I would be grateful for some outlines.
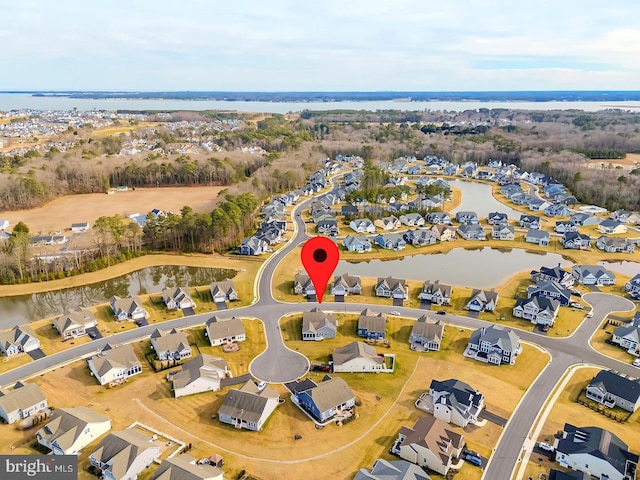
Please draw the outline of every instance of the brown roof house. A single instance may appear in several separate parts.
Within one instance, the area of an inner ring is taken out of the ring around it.
[[[444,326],[439,320],[435,321],[425,315],[423,315],[417,319],[413,326],[409,339],[411,349],[418,351],[439,351],[444,332]]]
[[[20,353],[26,353],[40,348],[40,342],[35,333],[30,326],[26,325],[22,326],[17,325],[6,331],[0,333],[0,350],[7,356],[16,355]]]
[[[142,372],[142,366],[133,349],[130,344],[126,344],[118,346],[114,346],[107,344],[100,353],[92,357],[87,360],[91,373],[102,386],[114,382],[121,382],[132,376]]]
[[[227,319],[219,319],[214,316],[206,322],[206,333],[212,346],[219,346],[226,343],[246,341],[246,332],[242,321],[240,318],[234,317]]]
[[[113,296],[110,300],[110,305],[116,320],[121,321],[132,320],[137,322],[149,318],[149,314],[144,307],[140,298],[136,296],[131,296],[127,298],[121,298],[117,296]]]
[[[187,454],[183,454],[176,457],[164,459],[153,476],[151,480],[223,480],[223,472],[215,466],[208,464],[197,464],[196,459]]]
[[[129,429],[112,432],[101,441],[96,449],[89,457],[91,465],[101,470],[104,480],[128,480],[135,479],[140,472],[151,465],[160,456],[160,448],[152,442],[152,438],[136,430]]]
[[[407,461],[432,470],[442,475],[447,474],[454,459],[459,457],[465,444],[464,437],[451,429],[447,423],[432,416],[417,419],[413,428],[403,426],[400,430],[391,451]]]
[[[169,374],[168,379],[172,382],[174,394],[176,398],[188,395],[209,391],[218,391],[221,387],[221,381],[226,378],[231,378],[232,374],[228,367],[227,362],[222,358],[205,354],[202,354],[185,363],[181,366],[181,370]]]
[[[225,279],[217,282],[212,282],[210,286],[210,291],[213,301],[217,303],[229,301],[235,301],[239,300],[237,291],[235,289],[234,282],[229,279]]]
[[[163,302],[164,302],[167,309],[172,310],[190,308],[195,308],[196,304],[190,296],[188,289],[181,287],[172,287],[174,288],[165,287],[162,291]]]
[[[192,354],[191,347],[185,334],[174,329],[169,332],[163,332],[157,329],[151,334],[151,344],[157,356],[158,360],[167,360],[169,359],[180,360],[191,357]]]
[[[46,425],[36,432],[37,442],[49,449],[56,455],[76,455],[86,446],[111,429],[111,420],[104,416],[84,406],[55,409],[50,419]]]
[[[375,312],[367,308],[362,312],[358,318],[357,331],[358,336],[370,339],[384,339],[386,332],[386,319],[381,312]]]
[[[0,390],[0,417],[5,423],[10,424],[29,417],[47,408],[48,404],[47,398],[38,386],[32,383],[25,383],[17,382],[12,391],[4,390]]]
[[[237,428],[245,428],[251,430],[257,431],[262,429],[266,421],[277,406],[279,401],[279,395],[277,391],[267,386],[261,388],[256,385],[252,380],[248,380],[240,389],[230,389],[218,411],[218,418],[221,422],[233,425]]]
[[[53,325],[63,337],[63,339],[75,338],[87,334],[86,329],[97,326],[97,322],[93,312],[84,308],[78,308],[65,311],[64,314],[54,318]]]
[[[311,311],[303,313],[302,324],[302,340],[321,340],[325,338],[336,338],[338,322],[335,315],[321,311],[318,307],[314,307]]]
[[[334,372],[361,373],[392,373],[394,365],[394,354],[389,354],[385,355],[377,353],[374,347],[363,342],[354,342],[342,347],[338,347],[334,350],[332,355]],[[390,366],[387,366],[387,359],[391,360]]]

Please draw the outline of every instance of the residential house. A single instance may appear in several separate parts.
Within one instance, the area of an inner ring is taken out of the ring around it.
[[[626,238],[616,237],[609,237],[602,235],[596,239],[596,247],[600,249],[609,253],[633,253],[635,250],[635,243]]]
[[[436,243],[437,239],[433,235],[429,229],[415,229],[409,230],[403,233],[403,238],[406,243],[411,245],[418,246],[428,245]]]
[[[535,296],[527,298],[518,298],[512,312],[516,318],[522,318],[530,321],[535,324],[552,326],[557,316],[560,306],[560,301],[544,296]]]
[[[412,428],[403,426],[400,430],[392,448],[391,452],[398,455],[403,459],[446,476],[453,463],[461,454],[465,443],[464,436],[451,429],[447,423],[433,416],[418,418]]]
[[[511,226],[506,223],[502,223],[498,224],[493,224],[492,231],[491,235],[494,240],[504,240],[511,241],[515,239],[515,228]]]
[[[435,321],[426,315],[422,315],[414,322],[411,333],[409,338],[410,348],[417,351],[439,351],[444,333],[444,326],[440,320]]]
[[[374,223],[375,226],[387,231],[395,230],[401,226],[400,220],[394,216],[384,217],[380,219],[375,220]]]
[[[559,301],[561,305],[566,306],[571,302],[571,291],[568,289],[563,287],[555,281],[550,280],[548,281],[539,281],[534,285],[527,287],[527,292],[528,298],[542,296]]]
[[[374,242],[377,246],[378,245],[383,248],[398,251],[402,250],[406,247],[406,243],[403,237],[400,233],[389,233],[387,234],[380,234],[376,235]]]
[[[433,225],[451,225],[451,218],[447,212],[431,212],[427,214],[425,218],[427,222]]]
[[[374,463],[372,469],[362,468],[357,472],[353,480],[432,480],[422,468],[417,465],[404,460],[391,460],[377,459]]]
[[[616,480],[635,480],[638,462],[638,455],[631,453],[627,444],[614,434],[601,428],[592,426],[580,427],[565,423],[561,437],[556,441],[555,452],[555,459],[563,467],[580,471],[599,479]]]
[[[124,381],[128,378],[142,372],[142,365],[135,353],[131,344],[125,344],[118,346],[113,346],[107,343],[100,353],[89,358],[87,361],[91,373],[101,385],[109,384],[114,382],[119,383]]]
[[[547,475],[548,480],[592,480],[591,476],[585,473],[578,471],[571,471],[567,472],[554,469],[550,469],[548,477]]]
[[[269,246],[269,244],[265,239],[255,236],[243,238],[240,249],[240,254],[245,255],[253,255],[255,256],[260,255],[266,252]]]
[[[619,407],[629,412],[635,412],[640,406],[640,380],[636,378],[632,378],[625,376],[613,371],[601,370],[590,382],[586,388],[586,397],[599,403],[609,408]]]
[[[348,251],[354,251],[358,253],[363,253],[371,251],[372,247],[371,242],[367,237],[361,236],[355,236],[347,235],[343,241],[343,244]]]
[[[458,223],[465,225],[476,225],[480,222],[477,215],[476,212],[470,211],[460,211],[455,214],[455,218]]]
[[[81,450],[96,439],[108,432],[111,428],[111,419],[84,406],[70,408],[61,408],[54,410],[48,423],[36,432],[37,441],[55,455],[78,455]]]
[[[571,220],[565,220],[563,221],[557,221],[555,225],[554,229],[556,233],[575,232],[579,231],[578,230],[578,226],[570,221]]]
[[[496,307],[499,295],[496,290],[473,289],[471,297],[465,306],[465,309],[478,312],[483,311],[494,311]]]
[[[445,422],[454,424],[464,428],[468,425],[477,423],[479,415],[484,406],[484,395],[464,382],[456,379],[449,379],[444,381],[440,381],[433,379],[430,384],[429,395],[432,400],[434,417]]]
[[[17,325],[10,329],[0,333],[0,350],[4,355],[9,356],[25,353],[36,350],[40,348],[40,341],[30,326],[26,325]]]
[[[612,343],[618,345],[632,355],[639,355],[640,351],[639,347],[640,341],[640,326],[634,324],[629,325],[629,324],[618,326],[614,331],[611,340]]]
[[[425,219],[418,213],[408,213],[400,216],[399,219],[402,224],[410,227],[415,226],[420,227],[425,225]]]
[[[321,311],[318,307],[314,307],[311,311],[303,313],[302,322],[302,340],[313,340],[317,341],[326,338],[336,338],[338,322],[334,314]]]
[[[539,216],[529,215],[524,214],[520,216],[519,222],[519,226],[523,228],[536,229],[534,230],[540,229],[541,222]]]
[[[360,295],[362,290],[361,281],[361,277],[356,275],[343,274],[334,276],[333,283],[331,287],[331,294],[335,296],[346,296],[350,294]]]
[[[351,218],[356,217],[359,215],[359,209],[357,206],[353,205],[343,205],[341,208],[341,215]]]
[[[565,249],[576,249],[585,250],[590,248],[591,244],[591,240],[589,235],[578,233],[580,232],[565,232],[560,240]]]
[[[615,273],[612,272],[599,265],[574,265],[572,268],[572,273],[580,285],[596,285],[600,286],[607,285],[613,285],[615,282]]]
[[[622,234],[627,232],[627,228],[626,225],[618,221],[611,219],[605,219],[600,222],[596,228],[600,232],[604,234]]]
[[[334,236],[338,235],[339,231],[338,225],[336,220],[333,217],[332,219],[320,220],[317,224],[317,230],[319,234],[326,234],[330,236]]]
[[[584,226],[597,225],[600,223],[601,219],[590,214],[585,213],[581,212],[575,212],[570,217],[570,221],[575,225],[580,226]]]
[[[504,329],[495,325],[490,325],[492,326],[479,328],[472,333],[467,348],[464,353],[465,356],[490,364],[501,365],[501,364],[514,365],[517,357],[522,350],[518,336],[510,329]]]
[[[0,390],[0,419],[7,424],[12,424],[20,420],[28,418],[48,408],[48,402],[46,397],[38,385],[33,383],[27,383],[17,382],[12,390]]]
[[[640,298],[640,274],[636,274],[633,278],[625,284],[625,291],[629,293],[632,298]]]
[[[141,300],[138,296],[132,296],[125,298],[121,298],[117,296],[112,296],[110,300],[110,305],[115,317],[116,321],[122,321],[131,320],[138,322],[145,320],[150,316],[147,310],[145,309]]]
[[[355,396],[345,381],[339,377],[332,377],[325,375],[320,383],[316,383],[310,379],[306,379],[303,381],[296,381],[286,385],[292,393],[292,400],[298,406],[318,424],[322,424],[327,423],[336,417],[344,416],[347,412],[352,411],[355,405]]]
[[[293,293],[297,295],[302,295],[306,297],[312,297],[316,295],[315,287],[309,276],[305,274],[296,274],[294,278],[293,287]]]
[[[259,388],[253,380],[249,380],[239,389],[231,388],[225,397],[222,404],[219,409],[217,415],[220,422],[230,424],[237,428],[244,428],[250,430],[257,431],[262,430],[265,423],[277,406],[279,401],[279,395],[277,391],[268,386]]]
[[[508,216],[506,213],[496,212],[490,212],[487,217],[488,224],[493,226],[496,225],[504,224],[508,224]]]
[[[551,268],[542,266],[539,270],[532,270],[530,273],[530,280],[537,283],[545,281],[553,281],[565,288],[570,288],[573,286],[575,279],[571,272],[562,269],[559,264],[555,267]]]
[[[376,296],[398,299],[407,299],[409,289],[404,279],[398,279],[391,277],[378,277],[375,288]]]
[[[217,303],[229,301],[236,301],[239,299],[237,291],[235,289],[234,282],[229,279],[223,279],[225,280],[212,282],[210,285],[210,291],[213,301]]]
[[[349,225],[351,229],[358,233],[375,233],[376,228],[372,221],[367,218],[362,219],[356,219],[351,221]]]
[[[53,325],[63,337],[64,341],[71,338],[76,338],[87,334],[86,329],[89,328],[96,327],[97,323],[95,316],[90,310],[78,307],[77,308],[65,311],[64,314],[54,318]]]
[[[172,310],[190,308],[195,308],[195,303],[190,296],[188,289],[181,287],[165,287],[162,291],[163,302],[168,310]]]
[[[167,360],[172,359],[176,361],[191,357],[192,353],[190,344],[186,336],[183,332],[178,331],[174,328],[169,332],[163,332],[157,329],[151,334],[150,338],[151,344],[156,354],[158,360]]]
[[[543,211],[548,208],[551,204],[548,202],[542,199],[535,197],[531,197],[533,198],[530,198],[527,204],[528,208],[532,211]]]
[[[219,346],[228,343],[246,341],[246,332],[242,321],[240,318],[234,317],[227,319],[219,319],[214,316],[205,323],[206,333],[212,346]]]
[[[450,226],[446,225],[435,225],[431,228],[431,232],[436,239],[440,241],[451,241],[456,239],[456,229]]]
[[[155,472],[151,480],[224,480],[224,476],[223,471],[216,466],[211,464],[200,464],[196,462],[196,459],[187,454],[182,454],[178,456],[164,459]]]
[[[563,203],[553,203],[546,207],[543,211],[544,214],[551,217],[555,216],[566,217],[571,215],[571,210]]]
[[[90,226],[89,222],[82,222],[78,223],[72,223],[70,229],[71,227],[71,231],[76,232],[84,232],[88,230]]]
[[[549,232],[543,230],[529,229],[525,235],[525,241],[529,243],[533,243],[537,244],[541,246],[548,246],[550,241],[550,236]]]
[[[98,443],[96,450],[88,457],[92,466],[102,471],[102,477],[106,480],[131,480],[137,478],[137,475],[150,466],[160,455],[160,448],[157,443],[153,443],[153,439],[138,430],[126,429],[109,433],[104,439]]]
[[[387,355],[378,354],[374,347],[363,342],[357,341],[344,346],[335,348],[332,354],[333,367],[333,372],[340,373],[382,373],[380,372],[388,373],[392,372],[394,368],[388,368],[385,363]]]
[[[623,223],[638,224],[640,221],[640,213],[621,209],[615,211],[611,213],[611,218],[619,222]]]
[[[386,328],[386,319],[382,313],[374,312],[367,308],[363,311],[361,313],[358,319],[357,328],[357,332],[358,336],[370,339],[381,339],[385,338]]]
[[[425,300],[438,305],[450,305],[453,290],[452,286],[443,284],[442,284],[437,280],[433,282],[429,281],[423,282],[422,290],[418,295],[418,299]]]
[[[196,357],[181,365],[180,370],[167,374],[167,379],[172,382],[172,389],[176,398],[208,391],[216,391],[220,390],[222,380],[232,377],[232,373],[228,367],[227,363],[223,358],[205,354],[201,354]]]
[[[481,225],[475,224],[464,224],[457,228],[457,233],[466,240],[487,240],[486,235],[484,229]]]

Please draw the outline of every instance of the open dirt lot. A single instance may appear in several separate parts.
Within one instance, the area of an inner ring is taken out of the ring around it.
[[[0,212],[0,218],[9,220],[12,228],[18,221],[23,221],[34,234],[40,233],[45,234],[59,230],[63,231],[73,223],[88,222],[92,224],[98,217],[119,214],[125,216],[136,213],[144,214],[155,208],[165,211],[179,212],[182,207],[186,205],[190,206],[197,212],[209,211],[214,208],[218,193],[226,187],[216,186],[186,187],[140,188],[112,194],[87,194],[66,196],[56,199],[40,208],[7,212]]]

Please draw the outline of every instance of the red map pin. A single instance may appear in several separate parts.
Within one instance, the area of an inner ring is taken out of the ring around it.
[[[313,237],[304,244],[301,251],[301,261],[314,286],[318,302],[322,303],[323,295],[329,280],[335,269],[339,260],[339,251],[337,245],[333,241],[326,237]]]

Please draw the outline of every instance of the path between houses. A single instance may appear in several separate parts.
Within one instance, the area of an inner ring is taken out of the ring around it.
[[[255,457],[239,453],[208,441],[176,425],[160,415],[145,405],[138,397],[133,399],[137,404],[152,416],[178,430],[186,435],[194,438],[203,443],[219,450],[241,458],[253,461],[260,461],[279,464],[297,464],[327,457],[343,450],[350,448],[372,432],[388,415],[392,409],[397,404],[398,400],[404,393],[407,386],[414,376],[425,357],[420,357],[416,363],[413,371],[403,386],[397,397],[384,414],[361,435],[352,441],[337,448],[319,455],[295,460],[281,460]]]

